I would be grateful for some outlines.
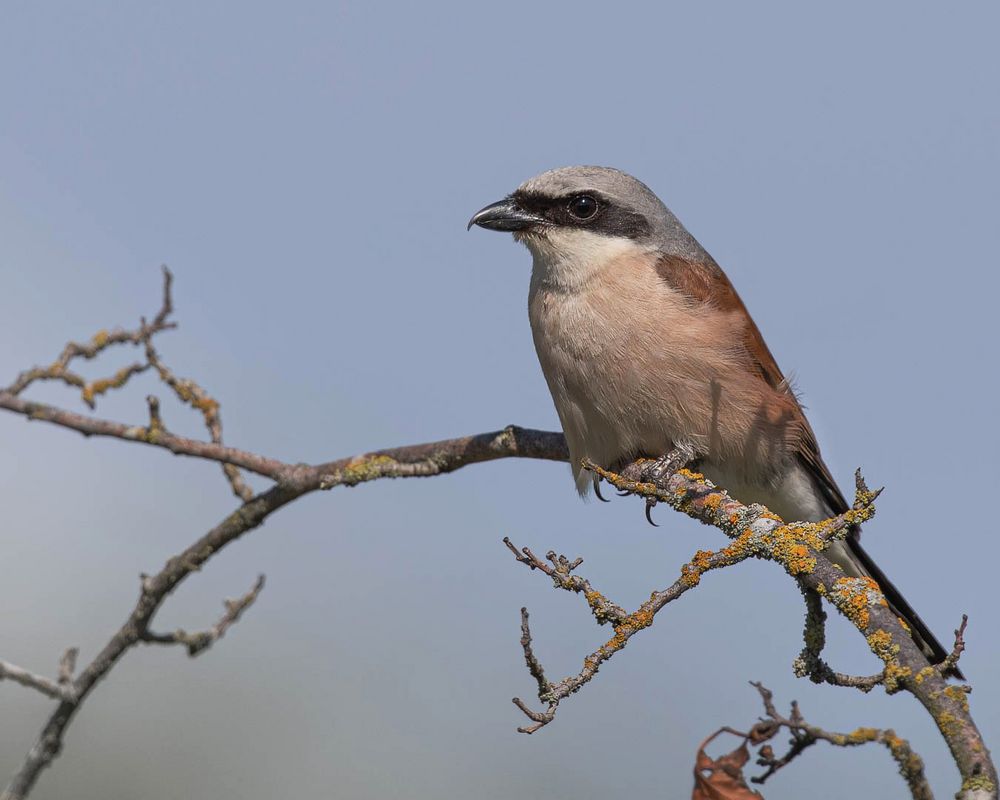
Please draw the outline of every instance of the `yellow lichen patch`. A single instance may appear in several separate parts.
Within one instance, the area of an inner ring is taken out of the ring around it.
[[[613,618],[612,608],[606,597],[597,590],[591,590],[583,593],[596,620],[600,624],[604,624]]]
[[[969,707],[968,696],[962,686],[956,685],[950,685],[943,690],[943,693],[955,702],[958,703],[964,712],[968,713]]]
[[[962,725],[959,719],[949,712],[943,712],[936,717],[936,722],[939,728],[946,737],[950,738],[958,735],[961,731]]]
[[[980,792],[984,795],[991,796],[996,792],[996,786],[993,781],[983,774],[963,780],[962,788],[962,792],[971,794]]]
[[[821,551],[828,545],[820,535],[823,528],[822,523],[793,523],[780,526],[772,532],[775,537],[791,542],[801,543],[816,551]]]
[[[885,689],[888,694],[893,694],[901,690],[904,686],[907,679],[911,676],[912,672],[910,668],[901,666],[894,662],[887,664],[884,673],[884,685]],[[894,646],[895,652],[898,652],[898,646]]]
[[[899,651],[899,646],[893,642],[892,634],[882,629],[878,629],[865,638],[874,654],[887,664],[893,663]]]
[[[703,482],[705,478],[702,473],[695,472],[686,468],[677,469],[677,474],[689,480],[697,482]]]
[[[911,633],[911,628],[903,618],[897,616],[897,620],[900,625],[907,633]]]
[[[935,674],[936,670],[931,666],[927,666],[919,671],[914,678],[914,682],[919,686],[926,678]]]
[[[92,345],[98,348],[102,348],[107,344],[109,337],[109,332],[103,329],[98,331],[97,331],[91,339]]]
[[[355,460],[346,465],[342,470],[341,479],[345,485],[352,486],[381,477],[391,467],[398,463],[389,456],[380,455]]]
[[[119,388],[124,385],[133,374],[139,370],[134,366],[121,368],[110,378],[99,379],[89,383],[85,384],[81,392],[82,398],[88,405],[93,406],[95,397],[104,393],[113,388]]]
[[[859,727],[845,737],[847,744],[862,744],[875,741],[879,738],[880,732],[878,729],[867,727]]]

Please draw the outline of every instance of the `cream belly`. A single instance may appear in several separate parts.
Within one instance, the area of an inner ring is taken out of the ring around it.
[[[706,314],[660,279],[654,268],[656,256],[627,241],[613,239],[606,241],[602,252],[596,243],[579,259],[554,258],[550,249],[526,240],[535,255],[529,299],[529,316],[538,357],[566,436],[578,489],[586,493],[591,479],[579,466],[584,457],[607,467],[640,455],[661,455],[678,446],[688,447],[710,465],[724,465],[727,478],[735,485],[777,488],[792,453],[789,428],[781,421],[768,419],[778,393],[748,372],[744,356],[726,344],[740,338],[742,318],[721,312]],[[602,263],[601,269],[588,268],[592,261]]]

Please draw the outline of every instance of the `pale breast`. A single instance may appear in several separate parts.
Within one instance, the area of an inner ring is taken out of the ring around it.
[[[529,297],[529,314],[536,350],[568,442],[578,487],[585,492],[590,478],[578,465],[584,457],[606,466],[641,455],[660,455],[679,445],[690,446],[709,461],[723,462],[735,474],[758,471],[752,465],[786,458],[787,432],[768,404],[774,391],[748,374],[743,354],[731,344],[739,339],[741,318],[694,303],[659,279],[654,267],[655,254],[626,252],[572,286],[556,285],[545,279],[552,265],[535,265]]]

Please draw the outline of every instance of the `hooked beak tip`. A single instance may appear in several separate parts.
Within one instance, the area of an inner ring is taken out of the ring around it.
[[[490,230],[509,232],[521,231],[534,225],[543,224],[547,221],[544,218],[522,208],[512,196],[491,204],[476,212],[468,222],[467,231],[475,225]]]

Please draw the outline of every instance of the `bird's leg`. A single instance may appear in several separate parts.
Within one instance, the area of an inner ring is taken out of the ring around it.
[[[695,460],[696,454],[691,446],[678,446],[666,454],[644,464],[642,468],[642,472],[645,480],[659,485],[668,477]]]
[[[698,455],[693,447],[689,445],[676,445],[669,452],[654,459],[644,458],[633,462],[624,467],[621,471],[622,476],[632,481],[653,483],[663,488],[665,479],[682,468],[697,460]]]

